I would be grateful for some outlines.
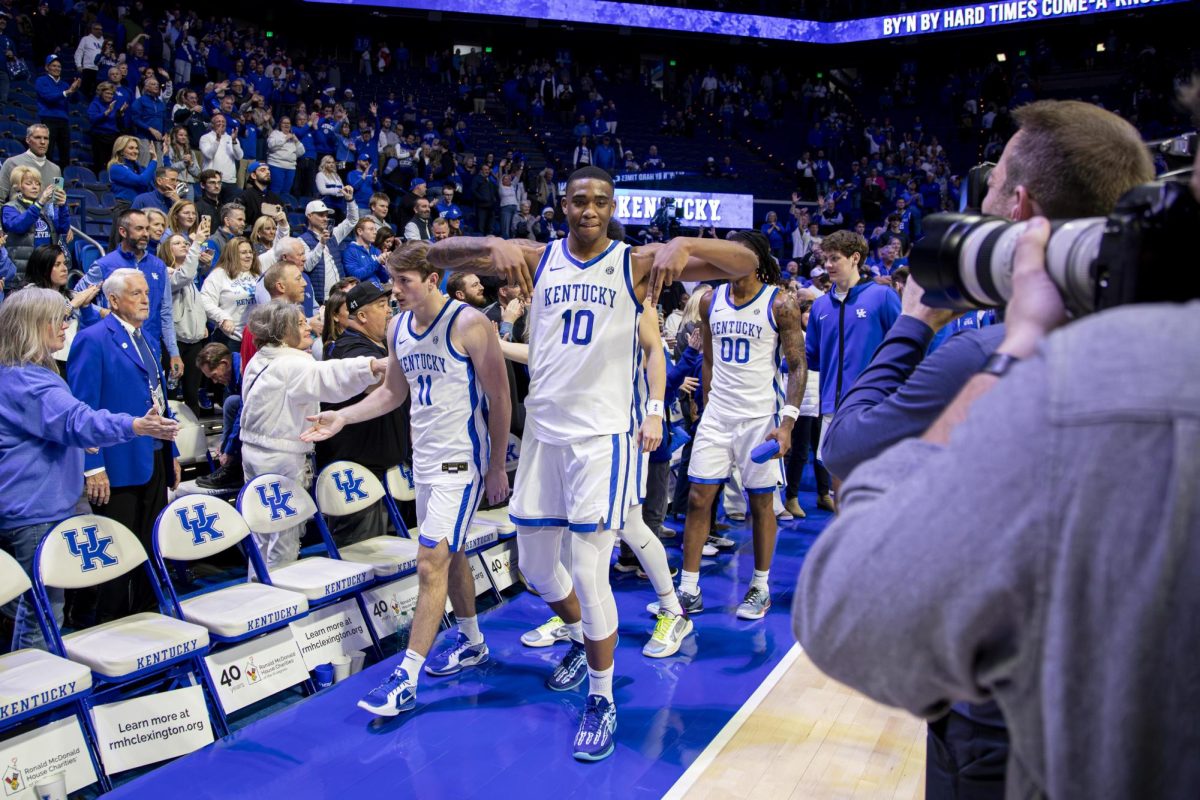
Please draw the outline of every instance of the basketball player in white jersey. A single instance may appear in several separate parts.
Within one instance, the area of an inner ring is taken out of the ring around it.
[[[755,567],[751,584],[736,612],[739,619],[760,620],[771,606],[768,579],[776,544],[777,524],[773,506],[778,489],[785,483],[783,468],[805,388],[807,369],[799,308],[794,296],[780,287],[780,271],[765,236],[756,231],[739,231],[730,238],[757,254],[758,270],[714,290],[700,303],[704,346],[703,378],[705,407],[693,441],[689,472],[690,490],[684,537],[684,560],[678,593],[681,605],[691,615],[704,610],[699,584],[700,557],[709,531],[711,507],[722,484],[728,479],[732,466],[737,464],[751,507]],[[779,443],[779,453],[763,463],[755,463],[750,456],[756,447],[772,440]],[[783,358],[787,363],[791,376],[784,394]]]
[[[613,657],[618,617],[608,577],[615,531],[623,527],[630,497],[629,472],[638,318],[645,297],[655,303],[662,286],[678,279],[738,278],[754,271],[758,259],[742,245],[714,239],[678,238],[650,254],[609,239],[606,229],[615,209],[613,179],[601,169],[586,166],[571,175],[562,202],[570,230],[567,238],[535,249],[494,237],[454,237],[434,244],[428,259],[438,267],[504,276],[530,298],[530,389],[525,403],[528,415],[510,515],[517,526],[521,572],[566,623],[584,636],[590,692],[574,743],[574,757],[587,762],[602,759],[613,753],[616,711],[612,696]],[[559,543],[571,531],[572,576],[559,563]],[[579,602],[571,602],[573,584]]]
[[[646,493],[649,454],[658,448],[665,432],[662,407],[666,383],[666,358],[655,311],[652,306],[643,313],[639,325],[639,340],[642,355],[634,388],[634,413],[632,422],[636,448],[630,463],[630,485],[636,488],[631,496],[625,526],[615,532],[632,550],[658,596],[657,622],[650,639],[643,648],[643,655],[655,658],[666,658],[677,652],[682,642],[692,630],[692,623],[682,611],[673,585],[671,571],[663,544],[642,519],[642,508]],[[580,685],[585,675],[586,663],[581,629],[567,630],[565,637],[573,646],[546,684],[553,691],[568,691]],[[547,646],[557,640],[546,633],[560,627],[566,629],[561,618],[555,618],[522,636],[522,643],[528,646]],[[529,364],[527,344],[501,341],[501,348],[506,358],[524,364]],[[562,552],[564,568],[570,569],[570,550]],[[573,588],[564,603],[573,605],[578,603]]]
[[[413,709],[420,670],[434,676],[450,675],[488,660],[488,651],[476,618],[474,582],[464,549],[467,532],[483,493],[492,505],[503,501],[509,494],[505,457],[511,412],[507,373],[496,332],[488,319],[477,310],[439,292],[440,272],[427,262],[428,242],[413,242],[390,255],[387,263],[401,313],[390,323],[388,336],[389,358],[382,386],[355,405],[309,417],[312,427],[301,437],[308,441],[327,439],[345,426],[393,412],[410,395],[414,477],[420,546],[418,553],[419,593],[407,650],[393,674],[359,702],[358,706],[383,717]],[[445,608],[448,592],[458,623],[458,633],[427,660]]]

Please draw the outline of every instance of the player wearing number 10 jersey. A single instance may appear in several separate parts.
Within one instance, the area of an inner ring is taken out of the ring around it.
[[[807,372],[799,308],[794,298],[779,287],[780,271],[764,235],[755,231],[734,233],[733,238],[758,254],[758,271],[713,290],[700,306],[705,339],[703,375],[706,405],[694,439],[689,469],[690,490],[684,540],[684,562],[680,578],[679,596],[682,607],[691,614],[704,610],[698,578],[702,549],[708,532],[711,506],[721,485],[729,478],[732,465],[737,464],[751,504],[755,570],[751,584],[736,614],[743,619],[761,619],[770,607],[768,579],[775,548],[777,524],[773,509],[774,495],[785,480],[782,465],[790,445],[792,428],[799,413]],[[758,446],[774,439],[779,445],[779,454],[761,464],[752,460],[751,453]],[[785,398],[782,368],[785,358],[791,374]]]
[[[489,320],[471,306],[448,298],[439,291],[440,272],[427,261],[429,243],[414,242],[393,253],[387,260],[395,297],[402,311],[388,327],[389,359],[383,385],[355,405],[309,418],[315,425],[302,437],[313,441],[336,434],[343,425],[369,419],[394,410],[411,394],[411,420],[419,541],[418,561],[419,593],[407,651],[391,676],[359,702],[360,708],[388,717],[413,708],[420,671],[436,676],[450,675],[487,661],[489,652],[477,625],[473,577],[463,549],[468,529],[483,492],[493,505],[506,499],[508,492],[505,456],[511,411],[507,375],[497,336]],[[440,651],[426,659],[440,625],[448,592],[459,626]]]
[[[562,202],[570,230],[566,240],[539,247],[503,239],[457,237],[436,243],[430,251],[430,261],[445,268],[502,275],[530,298],[530,393],[525,402],[529,414],[510,512],[517,526],[521,572],[575,634],[584,640],[589,681],[588,698],[573,749],[576,759],[594,762],[613,753],[617,714],[612,698],[613,657],[618,615],[607,576],[615,532],[622,525],[630,495],[629,468],[635,357],[640,309],[647,295],[654,303],[662,286],[677,279],[736,278],[755,270],[755,255],[735,242],[679,237],[663,247],[631,248],[607,236],[614,209],[613,180],[605,171],[589,166],[570,175]],[[570,677],[581,674],[583,653],[572,647],[574,663],[560,666],[562,688],[572,688]],[[573,564],[569,577],[559,561],[559,544],[569,529]]]

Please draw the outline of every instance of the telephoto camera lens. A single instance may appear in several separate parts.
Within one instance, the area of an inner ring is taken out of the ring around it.
[[[960,310],[1002,307],[1012,296],[1012,274],[1016,243],[1028,223],[1014,223],[1001,218],[974,214],[935,214],[924,220],[925,236],[915,244],[910,259],[910,269],[925,292],[923,302],[930,306]],[[1069,310],[1078,316],[1095,310],[1096,281],[1095,267],[1106,222],[1105,217],[1052,221],[1051,238],[1046,252],[1047,272],[1060,291]]]

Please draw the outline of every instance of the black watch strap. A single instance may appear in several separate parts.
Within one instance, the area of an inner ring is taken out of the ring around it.
[[[1010,354],[1002,353],[993,353],[988,359],[980,370],[980,373],[993,375],[997,377],[1002,377],[1008,373],[1011,368],[1022,360],[1018,357]]]

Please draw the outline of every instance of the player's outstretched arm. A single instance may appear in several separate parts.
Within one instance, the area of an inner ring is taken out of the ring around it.
[[[652,452],[658,448],[664,435],[664,416],[662,407],[666,388],[666,360],[659,328],[658,316],[654,306],[648,305],[641,317],[639,324],[639,338],[643,353],[648,389],[648,400],[652,404],[657,402],[657,406],[648,406],[646,415],[638,435],[639,443],[643,452]]]
[[[634,262],[634,283],[639,286],[646,282],[645,295],[655,304],[663,288],[677,280],[698,281],[720,279],[733,280],[750,274],[758,268],[758,260],[753,251],[737,242],[719,239],[676,237],[665,245],[640,247],[636,252],[639,257]]]
[[[388,325],[388,355],[384,378],[378,388],[371,392],[360,402],[338,410],[327,410],[306,419],[312,425],[301,433],[301,441],[314,442],[326,440],[337,434],[346,424],[353,424],[376,418],[392,411],[399,407],[409,395],[409,388],[403,372],[394,356],[392,343],[395,339],[395,328],[402,316],[396,316]]]
[[[488,404],[488,431],[490,443],[490,458],[485,477],[485,489],[489,503],[495,504],[503,501],[510,492],[505,465],[512,410],[507,371],[498,335],[490,321],[479,311],[469,308],[461,312],[455,323],[455,333],[459,336],[479,378]]]
[[[807,364],[799,304],[791,292],[779,291],[773,303],[772,312],[778,329],[782,351],[787,363],[789,373],[785,404],[785,412],[795,408],[797,415],[807,384]],[[792,432],[796,419],[788,413],[780,416],[780,424],[765,439],[779,442],[778,458],[786,457],[790,448]]]
[[[439,269],[499,276],[507,279],[510,285],[519,286],[526,297],[532,296],[533,275],[545,246],[518,239],[506,240],[493,236],[483,237],[451,237],[435,243],[428,253],[428,261]]]
[[[703,335],[703,359],[701,376],[703,400],[707,404],[710,392],[713,364],[713,347],[710,323],[711,306],[713,298],[713,289],[708,289],[700,303],[700,325]],[[706,287],[697,287],[698,292]]]
[[[526,365],[529,363],[529,345],[522,342],[511,342],[501,339],[500,344],[501,352],[507,360]]]

